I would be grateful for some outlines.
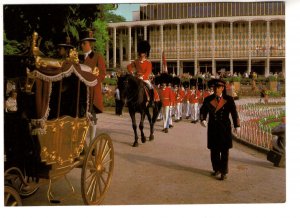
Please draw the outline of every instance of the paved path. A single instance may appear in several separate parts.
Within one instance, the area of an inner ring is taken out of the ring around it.
[[[115,152],[115,167],[111,185],[103,201],[103,205],[116,205],[197,204],[234,203],[281,203],[286,201],[286,183],[285,168],[276,168],[266,160],[266,155],[250,149],[235,142],[234,148],[230,150],[228,179],[223,182],[210,177],[211,168],[209,151],[206,147],[206,129],[199,124],[193,124],[185,120],[176,124],[167,134],[162,132],[162,121],[157,123],[154,141],[142,144],[134,149],[131,145],[133,141],[133,133],[130,119],[127,113],[120,117],[115,115],[111,112],[100,114],[98,131],[108,133],[113,141]],[[80,169],[74,169],[68,175],[76,189],[76,195],[66,196],[68,190],[65,181],[57,182],[54,190],[66,197],[59,205],[83,205],[80,193]],[[39,188],[37,193],[23,201],[24,205],[48,205],[46,197],[46,186]],[[148,123],[144,132],[149,133]]]

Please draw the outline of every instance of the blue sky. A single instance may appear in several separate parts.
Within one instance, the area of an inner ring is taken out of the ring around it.
[[[139,8],[140,4],[126,3],[122,3],[124,4],[119,4],[118,9],[114,11],[114,13],[122,16],[126,18],[126,21],[132,21],[132,11],[136,11],[140,9]]]

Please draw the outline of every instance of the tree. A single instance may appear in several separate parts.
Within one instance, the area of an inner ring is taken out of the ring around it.
[[[42,38],[41,44],[41,48],[46,54],[51,56],[54,50],[56,44],[61,43],[61,35],[69,35],[73,40],[73,44],[76,45],[75,42],[79,40],[79,33],[88,28],[94,29],[97,40],[96,49],[104,54],[105,52],[105,44],[109,39],[107,29],[107,22],[112,21],[121,21],[125,19],[110,12],[116,8],[116,4],[65,4],[53,5],[41,4],[39,5],[4,5],[4,32],[5,36],[4,47],[5,54],[20,52],[20,48],[25,47],[30,43],[30,37],[34,31],[38,32]]]

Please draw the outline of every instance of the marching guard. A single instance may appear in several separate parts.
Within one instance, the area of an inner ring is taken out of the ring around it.
[[[163,132],[168,133],[168,131],[170,123],[170,111],[171,97],[172,99],[171,93],[171,89],[167,85],[171,80],[171,76],[170,76],[166,73],[161,74],[159,81],[160,80],[161,87],[160,88],[160,95],[162,103],[162,108],[163,126]]]
[[[197,81],[196,79],[191,79],[190,82],[191,90],[189,98],[190,105],[191,111],[191,119],[192,119],[191,123],[197,123],[198,121],[199,114],[198,109],[199,100],[201,96],[200,97],[200,93],[198,89],[196,89],[196,85]]]
[[[190,95],[191,91],[190,93],[190,87],[189,89],[190,84],[189,81],[185,81],[183,84],[185,90],[185,94],[183,102],[183,107],[185,115],[185,118],[188,119],[190,118],[190,104],[189,99]]]
[[[175,122],[180,122],[178,121],[182,120],[182,104],[184,97],[185,94],[183,86],[181,86],[180,82],[180,78],[176,77],[173,78],[174,83],[175,99]]]

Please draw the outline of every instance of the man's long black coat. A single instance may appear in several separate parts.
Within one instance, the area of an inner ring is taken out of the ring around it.
[[[235,128],[240,126],[240,122],[234,101],[232,97],[225,94],[223,94],[219,102],[216,99],[216,95],[214,94],[205,98],[202,106],[200,110],[200,121],[206,120],[208,114],[209,116],[207,136],[207,146],[209,149],[218,148],[228,148],[226,149],[232,148],[232,142],[231,121],[229,116],[231,113],[233,124]]]

